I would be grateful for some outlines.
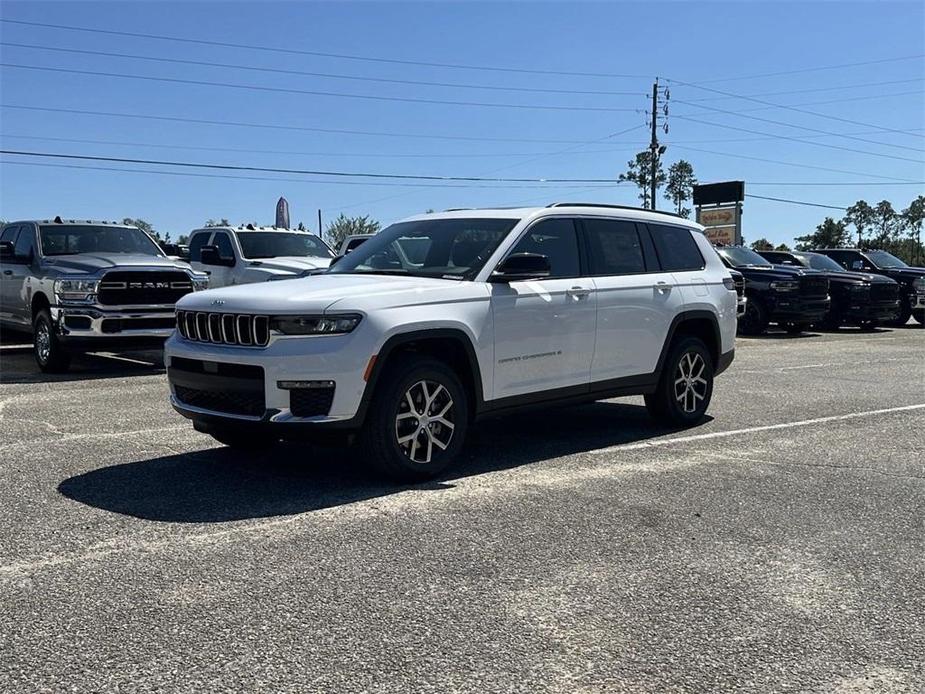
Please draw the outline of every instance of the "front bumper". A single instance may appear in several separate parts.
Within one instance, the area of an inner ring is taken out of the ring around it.
[[[51,308],[52,321],[59,339],[63,342],[102,341],[141,341],[148,340],[154,342],[166,340],[175,330],[175,315],[172,308],[117,309],[111,310],[97,307],[57,306]]]
[[[747,296],[739,296],[737,299],[737,317],[741,317],[745,314],[747,306]]]
[[[779,295],[774,297],[769,308],[769,317],[771,322],[782,323],[814,323],[822,320],[829,310],[831,302],[829,296],[824,299]]]
[[[882,322],[893,320],[898,314],[900,310],[900,303],[897,299],[896,301],[884,302],[850,303],[843,308],[840,318],[842,322],[849,324],[854,324],[863,323],[871,321]]]

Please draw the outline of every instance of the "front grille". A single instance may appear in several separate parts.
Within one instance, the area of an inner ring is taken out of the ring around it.
[[[800,295],[804,298],[818,298],[823,299],[828,295],[829,287],[829,280],[825,277],[811,277],[805,276],[800,278]]]
[[[120,319],[104,319],[101,323],[101,330],[105,333],[117,333],[127,330],[140,330],[173,329],[175,326],[175,318],[142,318]]]
[[[192,291],[192,283],[188,275],[181,271],[113,271],[105,274],[101,280],[98,295],[99,304],[114,305],[173,304],[183,296]]]
[[[887,283],[872,283],[870,291],[871,301],[879,303],[891,303],[896,302],[899,297],[899,288],[897,284]]]
[[[744,296],[745,292],[745,280],[743,276],[733,277],[734,280],[735,290],[738,296],[740,297]]]
[[[252,391],[214,391],[191,388],[175,384],[174,389],[177,399],[187,405],[213,411],[240,415],[261,416],[266,412],[264,394]]]
[[[290,390],[290,409],[293,415],[300,417],[325,416],[329,413],[333,400],[335,388],[333,386],[320,388],[302,388]]]
[[[265,347],[269,342],[269,316],[183,311],[177,311],[177,329],[185,339],[193,341],[242,346]]]

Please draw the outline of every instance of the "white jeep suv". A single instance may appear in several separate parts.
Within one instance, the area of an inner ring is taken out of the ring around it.
[[[413,217],[391,225],[319,275],[283,282],[224,288],[187,295],[177,305],[178,330],[164,348],[173,407],[200,429],[226,445],[248,448],[268,446],[280,440],[354,438],[377,469],[400,479],[421,479],[440,473],[460,452],[469,425],[478,419],[541,404],[576,403],[642,393],[653,416],[673,425],[693,425],[703,417],[711,398],[714,376],[726,369],[734,357],[737,300],[732,278],[696,224],[668,214],[604,205],[559,203],[543,208],[459,210]]]

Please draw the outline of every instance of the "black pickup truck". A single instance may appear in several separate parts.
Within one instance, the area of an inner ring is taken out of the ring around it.
[[[925,268],[910,266],[886,251],[838,248],[836,249],[814,249],[814,253],[826,255],[848,270],[857,271],[885,276],[894,280],[900,285],[900,309],[895,319],[888,324],[900,327],[908,322],[910,315],[920,324],[925,324]]]
[[[757,251],[761,256],[774,264],[815,269],[824,273],[829,278],[831,303],[829,311],[821,322],[825,328],[836,329],[843,325],[853,325],[869,330],[878,325],[893,322],[900,311],[899,286],[895,281],[887,277],[869,273],[849,272],[829,257],[818,253],[794,251]]]
[[[765,331],[769,323],[776,323],[791,334],[797,334],[823,319],[829,309],[829,280],[823,273],[811,269],[774,265],[750,249],[738,246],[722,246],[715,249],[727,267],[733,268],[744,276],[747,302],[744,315],[739,318],[738,332],[745,335],[759,335]]]

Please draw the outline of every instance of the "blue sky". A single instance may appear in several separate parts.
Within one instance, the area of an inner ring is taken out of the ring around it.
[[[283,126],[245,127],[8,108],[0,109],[0,138],[4,149],[311,170],[515,178],[615,179],[649,138],[644,122],[652,80],[656,75],[671,88],[667,163],[687,158],[701,181],[744,179],[749,193],[843,207],[861,198],[904,206],[924,188],[899,181],[925,181],[925,61],[925,5],[919,2],[531,3],[334,3],[2,2],[1,18],[235,43],[238,47],[221,47],[0,23],[2,63],[394,98],[512,104],[560,108],[512,108],[363,99],[138,80],[9,67],[0,68],[0,91],[5,105]],[[399,181],[248,173],[227,174],[251,179],[180,175],[177,168],[71,161],[68,165],[175,172],[167,175],[13,164],[27,159],[5,155],[0,166],[0,217],[144,218],[175,237],[214,217],[271,224],[278,195],[289,198],[293,219],[314,226],[319,206],[326,220],[340,213],[369,214],[385,223],[432,208],[585,200],[636,204],[635,188],[595,184],[493,184],[401,186]],[[789,241],[838,211],[749,198],[743,219],[745,237]],[[251,50],[256,46],[422,62],[614,75],[601,77],[422,66]],[[346,79],[140,60],[25,48],[14,43],[357,77]],[[828,117],[775,108],[708,90],[790,105]],[[368,78],[446,83],[454,86],[394,84]],[[319,132],[299,128],[387,133],[391,136]],[[886,62],[824,70],[810,68],[882,60]]]

